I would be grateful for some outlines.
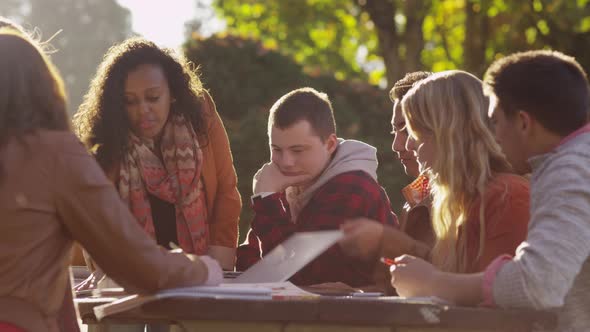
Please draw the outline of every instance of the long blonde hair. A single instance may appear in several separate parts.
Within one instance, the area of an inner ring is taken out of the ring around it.
[[[432,220],[436,241],[431,256],[432,262],[441,269],[452,272],[464,272],[469,268],[466,249],[467,219],[471,208],[477,198],[481,198],[479,213],[480,233],[478,258],[483,251],[485,235],[483,196],[487,182],[491,179],[494,172],[509,172],[511,168],[500,148],[486,124],[488,100],[483,93],[482,82],[474,76],[464,71],[453,70],[434,74],[411,89],[402,100],[402,108],[410,134],[418,139],[429,133],[434,139],[436,157],[429,172],[433,197]],[[459,236],[460,228],[463,235]]]

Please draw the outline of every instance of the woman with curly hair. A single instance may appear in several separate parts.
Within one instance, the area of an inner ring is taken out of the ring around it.
[[[36,42],[14,29],[0,28],[0,141],[0,259],[0,331],[78,331],[74,310],[69,316],[64,312],[73,308],[72,294],[68,274],[68,268],[73,241],[77,241],[84,246],[104,271],[130,292],[149,293],[168,288],[193,286],[205,283],[211,285],[218,284],[222,280],[221,266],[211,258],[169,252],[157,246],[141,229],[93,157],[89,155],[75,135],[70,131],[63,81],[53,65]]]
[[[140,226],[161,245],[168,248],[170,243],[176,244],[186,252],[201,255],[207,254],[218,260],[224,269],[233,270],[241,201],[237,188],[237,179],[226,132],[211,97],[203,87],[198,77],[187,62],[170,50],[161,48],[149,41],[139,38],[131,38],[111,48],[106,54],[74,120],[75,130],[85,145],[95,156],[99,164],[116,187],[123,201],[127,203]]]

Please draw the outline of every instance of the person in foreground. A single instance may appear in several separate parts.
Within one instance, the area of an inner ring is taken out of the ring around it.
[[[513,308],[553,309],[558,315],[557,331],[590,331],[590,325],[590,226],[590,126],[587,122],[590,105],[589,81],[582,68],[573,58],[554,51],[529,51],[508,56],[493,63],[485,75],[486,92],[491,98],[489,113],[495,128],[496,137],[516,170],[523,174],[531,171],[531,218],[527,239],[518,247],[514,256],[500,255],[483,272],[474,274],[456,274],[443,272],[423,260],[410,256],[399,256],[392,271],[392,284],[402,296],[425,296],[434,295],[461,305],[484,305]]]
[[[185,59],[176,55],[172,50],[159,48],[156,44],[141,38],[131,38],[109,49],[74,120],[77,133],[88,149],[93,152],[99,164],[117,188],[121,197],[128,205],[141,227],[163,247],[168,248],[171,241],[188,253],[206,254],[218,260],[225,270],[234,270],[241,200],[237,188],[237,180],[227,135],[211,97],[204,89],[199,79]]]
[[[237,268],[242,270],[247,268],[295,232],[337,229],[346,219],[363,216],[374,219],[383,224],[398,226],[396,216],[392,213],[389,200],[385,191],[378,183],[376,173],[377,165],[376,148],[362,142],[337,138],[332,106],[327,95],[310,88],[301,88],[290,92],[280,98],[271,108],[268,123],[268,131],[271,159],[256,174],[253,181],[253,207],[255,214],[248,237],[248,242],[239,247]],[[388,273],[382,274],[383,267],[374,261],[361,260],[345,256],[338,246],[333,246],[290,279],[297,285],[307,285],[340,282],[352,287],[361,287],[375,284],[376,273],[388,278]]]
[[[0,331],[67,331],[66,325],[74,325],[77,330],[77,322],[64,322],[59,319],[59,310],[66,301],[73,307],[68,268],[73,240],[81,243],[105,271],[129,292],[150,293],[166,288],[206,284],[218,284],[222,278],[221,268],[216,261],[206,256],[201,257],[169,252],[158,246],[142,230],[96,162],[70,130],[66,109],[65,93],[62,81],[54,67],[35,42],[14,30],[5,28],[0,30],[0,137],[0,245]]]

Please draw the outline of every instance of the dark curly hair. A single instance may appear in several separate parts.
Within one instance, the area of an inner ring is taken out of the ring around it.
[[[109,172],[121,159],[127,149],[130,126],[125,104],[124,93],[125,84],[128,73],[132,71],[141,65],[150,64],[161,66],[166,76],[172,97],[176,100],[171,106],[171,113],[179,113],[184,115],[192,124],[197,135],[206,139],[203,107],[204,89],[194,67],[182,57],[176,55],[173,50],[159,47],[152,42],[141,38],[134,37],[110,48],[101,63],[81,106],[73,121],[75,131],[86,146],[92,152],[105,172]]]

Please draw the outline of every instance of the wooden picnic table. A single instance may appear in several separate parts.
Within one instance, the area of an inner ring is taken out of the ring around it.
[[[180,298],[162,299],[147,303],[135,309],[104,318],[101,322],[121,324],[132,323],[169,323],[184,327],[185,331],[270,332],[417,332],[482,331],[530,331],[534,327],[554,327],[557,318],[551,313],[526,310],[504,310],[485,308],[460,307],[424,302],[391,302],[372,299],[349,299],[322,297],[317,299],[298,300],[242,299]],[[114,299],[88,298],[75,300],[84,324],[93,324],[97,322],[93,312],[95,306],[109,302]]]

